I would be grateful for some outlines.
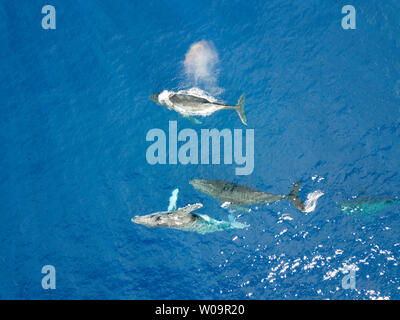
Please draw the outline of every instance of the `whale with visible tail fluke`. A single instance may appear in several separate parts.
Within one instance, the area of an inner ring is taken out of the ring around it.
[[[306,210],[303,202],[299,197],[300,183],[296,182],[291,189],[288,195],[279,195],[263,192],[244,186],[239,185],[232,183],[219,180],[194,179],[189,182],[194,188],[215,198],[224,203],[228,203],[229,205],[248,206],[259,204],[266,204],[283,200],[290,200],[298,210],[305,212]]]
[[[247,125],[247,120],[244,111],[245,95],[242,94],[236,105],[227,105],[217,101],[209,97],[205,97],[189,91],[172,92],[165,89],[163,92],[150,95],[150,99],[155,103],[166,107],[170,110],[174,110],[183,116],[192,120],[198,123],[202,123],[192,117],[199,116],[208,116],[217,111],[228,109],[232,109],[236,110],[243,124]]]
[[[192,205],[188,205],[175,211],[171,212],[166,211],[153,213],[148,215],[140,216],[136,216],[131,219],[132,222],[149,227],[162,227],[176,229],[186,231],[196,232],[201,234],[232,229],[242,229],[250,226],[236,221],[233,218],[228,221],[218,221],[206,215],[192,213],[203,206],[200,202]]]

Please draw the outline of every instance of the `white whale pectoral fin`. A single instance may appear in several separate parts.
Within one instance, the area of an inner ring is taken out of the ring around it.
[[[199,214],[197,215],[205,221],[208,222],[212,221],[211,220],[211,218],[209,216],[201,214]]]
[[[249,212],[250,209],[245,207],[234,204],[233,204],[230,202],[225,202],[221,205],[221,209],[222,208],[229,210],[231,213],[231,209],[234,213],[236,211]]]
[[[221,204],[221,208],[228,208],[231,204],[231,202],[227,201]]]
[[[197,204],[189,205],[190,207],[190,212],[201,208],[204,206],[200,203],[195,203]]]
[[[186,118],[196,124],[202,124],[202,122],[196,118],[192,116],[183,116]]]
[[[176,213],[181,214],[189,214],[191,212],[201,208],[204,206],[200,203],[195,203],[197,204],[190,204],[184,207],[177,210]]]

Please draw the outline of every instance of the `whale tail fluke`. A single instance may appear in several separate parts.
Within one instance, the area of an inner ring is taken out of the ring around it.
[[[292,202],[295,207],[299,210],[304,212],[305,211],[305,207],[303,202],[302,201],[299,196],[299,193],[301,186],[300,182],[296,182],[292,187],[287,197],[288,200]]]
[[[241,120],[244,125],[247,125],[247,120],[244,112],[245,94],[242,94],[239,99],[237,105],[234,107],[238,114]]]

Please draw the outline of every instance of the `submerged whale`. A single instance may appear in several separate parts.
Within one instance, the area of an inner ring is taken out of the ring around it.
[[[142,216],[136,216],[131,219],[132,222],[149,227],[163,227],[187,231],[196,232],[201,234],[232,229],[242,229],[250,226],[240,223],[232,219],[232,221],[218,221],[206,215],[192,213],[203,206],[200,202],[192,205],[189,205],[172,212],[158,212]]]
[[[194,188],[215,198],[224,203],[228,203],[229,205],[250,206],[256,204],[266,204],[283,200],[288,200],[292,202],[296,208],[303,212],[305,211],[305,207],[299,196],[300,186],[299,182],[295,183],[291,189],[288,195],[279,195],[263,192],[247,187],[228,182],[217,180],[194,179],[189,182]]]
[[[195,121],[194,116],[208,116],[219,110],[230,109],[236,110],[243,124],[247,125],[247,121],[244,112],[245,95],[243,93],[238,101],[237,105],[233,106],[224,104],[223,103],[185,92],[180,92],[176,93],[165,90],[163,92],[150,95],[150,99],[155,103],[166,107],[170,110],[174,110],[183,116]]]
[[[372,198],[364,195],[356,199],[343,202],[339,206],[340,210],[347,214],[364,214],[366,215],[373,214],[396,205],[400,205],[400,199],[387,197],[378,197]]]

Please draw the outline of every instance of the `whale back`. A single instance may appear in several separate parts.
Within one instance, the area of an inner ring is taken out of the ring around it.
[[[232,204],[245,205],[251,205],[259,203],[266,203],[273,202],[281,200],[285,198],[285,196],[272,194],[256,190],[246,186],[239,185],[234,183],[218,180],[194,179],[190,181],[190,182],[194,188],[211,196],[223,202],[228,202]]]
[[[197,104],[201,104],[210,103],[210,101],[204,98],[199,97],[191,95],[183,94],[175,94],[170,97],[170,101],[174,104],[193,104],[193,103]]]
[[[389,198],[388,197],[382,198],[368,198],[365,196],[361,196],[360,198],[353,200],[345,201],[339,205],[340,210],[348,214],[373,214],[383,210],[391,207],[394,205],[399,204],[399,199]]]
[[[155,220],[154,226],[161,227],[166,227],[178,229],[185,229],[186,227],[191,225],[197,220],[198,216],[192,212],[204,206],[200,203],[197,203],[192,205],[190,204],[182,208],[180,208],[173,212],[169,213],[164,212],[158,215]]]

